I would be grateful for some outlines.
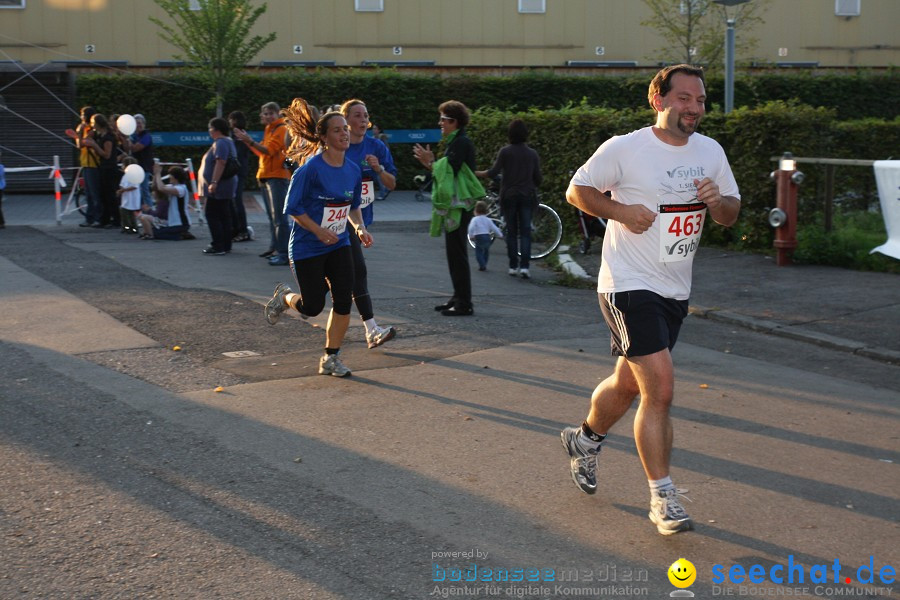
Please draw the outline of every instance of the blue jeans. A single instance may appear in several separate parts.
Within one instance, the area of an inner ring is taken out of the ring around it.
[[[246,210],[243,201],[243,192],[246,178],[239,175],[236,193],[235,197],[232,202],[231,214],[232,222],[233,237],[238,235],[247,233],[247,225]]]
[[[516,268],[529,269],[531,247],[531,229],[534,206],[534,198],[530,196],[516,195],[504,199],[501,205],[501,209],[507,228],[506,242],[509,261],[509,268]]]
[[[272,236],[271,243],[271,248],[277,251],[280,257],[288,259],[288,248],[290,232],[289,218],[283,213],[290,179],[283,178],[266,178],[260,181],[265,196],[267,213],[269,217]]]
[[[478,234],[474,236],[475,250],[475,256],[479,266],[480,270],[485,270],[489,259],[489,253],[493,240],[490,234]]]
[[[91,223],[99,222],[103,211],[102,202],[100,173],[99,168],[93,167],[86,167],[82,169],[82,175],[84,178],[87,200],[87,206],[85,216],[86,222]]]
[[[151,193],[151,188],[152,172],[145,172],[145,177],[140,186],[141,201],[142,205],[148,205],[152,207],[155,205]]]

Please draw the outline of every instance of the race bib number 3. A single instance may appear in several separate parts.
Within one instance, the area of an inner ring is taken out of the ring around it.
[[[347,218],[350,208],[349,203],[335,206],[327,205],[324,207],[323,216],[321,224],[322,227],[331,231],[338,235],[342,234],[346,229]]]
[[[706,205],[702,203],[659,205],[660,231],[659,261],[664,262],[676,262],[686,260],[693,257],[698,247],[706,213]]]
[[[364,208],[372,203],[375,199],[374,186],[374,181],[367,179],[362,180],[361,197],[361,202],[360,207]]]

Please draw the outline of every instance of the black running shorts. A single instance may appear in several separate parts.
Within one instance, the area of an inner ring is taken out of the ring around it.
[[[671,351],[677,340],[681,325],[688,312],[688,302],[665,298],[653,292],[644,290],[598,294],[602,313],[611,333],[611,354],[628,358],[653,354],[667,348]]]

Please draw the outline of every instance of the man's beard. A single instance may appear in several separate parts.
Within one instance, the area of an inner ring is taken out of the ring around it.
[[[692,124],[687,123],[680,117],[677,122],[677,126],[680,131],[687,134],[691,134],[695,132],[699,124],[700,120],[700,116],[694,116],[693,119],[694,119]]]

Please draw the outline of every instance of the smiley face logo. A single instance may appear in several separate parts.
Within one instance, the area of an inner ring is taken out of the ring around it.
[[[678,588],[686,588],[693,584],[696,578],[697,573],[693,564],[684,558],[680,558],[670,566],[668,573],[668,577],[672,585]]]

